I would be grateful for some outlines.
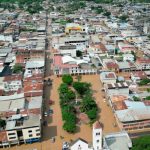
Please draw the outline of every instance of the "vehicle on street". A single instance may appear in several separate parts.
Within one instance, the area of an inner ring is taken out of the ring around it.
[[[55,102],[53,100],[49,100],[49,105],[51,105]]]
[[[47,85],[50,85],[48,86],[52,85],[52,80],[49,78],[47,81]]]
[[[68,150],[69,146],[69,143],[67,142],[63,142],[63,145],[62,150]]]
[[[47,126],[47,122],[46,119],[43,123],[43,126]]]
[[[48,112],[49,115],[53,114],[53,110],[51,109],[49,109]]]
[[[48,115],[48,113],[46,112],[44,112],[44,116],[47,117]]]

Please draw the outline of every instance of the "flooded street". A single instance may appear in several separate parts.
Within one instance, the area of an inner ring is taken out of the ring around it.
[[[54,111],[53,115],[45,118],[48,122],[48,126],[47,127],[43,127],[43,139],[41,143],[37,143],[19,146],[16,146],[9,149],[16,150],[30,150],[33,148],[37,148],[37,150],[61,150],[63,141],[67,141],[69,142],[76,139],[80,137],[89,142],[92,142],[92,127],[89,126],[91,125],[82,125],[78,127],[77,128],[77,133],[74,134],[70,134],[66,132],[62,129],[63,122],[62,121],[61,112],[59,104],[59,97],[58,92],[57,90],[61,82],[61,78],[53,77],[50,78],[53,79],[53,85],[50,92],[50,99],[54,101],[54,103],[51,107]],[[111,109],[104,100],[104,97],[103,99],[104,94],[101,90],[102,86],[100,82],[99,75],[83,75],[81,81],[85,81],[90,83],[92,84],[93,94],[95,98],[96,102],[101,110],[99,114],[99,121],[102,123],[103,127],[103,134],[106,134],[111,132],[115,132],[119,131],[119,128],[113,126],[113,123],[115,123],[115,120],[112,112]],[[50,140],[52,137],[56,137],[54,138],[56,139],[54,143]],[[47,90],[47,94],[45,96],[46,99],[48,99],[49,94]],[[46,107],[49,107],[48,103],[46,103]]]

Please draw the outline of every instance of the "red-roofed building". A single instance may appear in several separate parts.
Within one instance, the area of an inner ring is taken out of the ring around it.
[[[24,85],[24,93],[25,97],[29,97],[42,96],[43,94],[43,83],[42,83],[32,82],[34,83],[29,83]]]
[[[138,72],[133,72],[131,73],[131,77],[132,81],[137,82],[139,82],[143,79],[147,78],[147,76],[145,72],[143,71],[136,71]]]
[[[115,62],[108,62],[107,61],[106,66],[108,70],[118,71],[119,69],[119,67],[117,63]]]
[[[85,64],[88,65],[88,62],[84,60],[79,60],[75,59],[70,56],[64,55],[66,56],[56,55],[55,55],[53,59],[53,63],[52,66],[51,66],[55,75],[71,74],[86,74],[95,73],[98,71],[94,69],[85,68],[87,69],[85,69],[83,68],[82,70],[81,65]]]
[[[150,69],[150,58],[146,59],[148,58],[138,58],[136,61],[137,70],[138,69],[142,70],[146,70]]]
[[[3,146],[9,145],[7,137],[6,131],[0,131],[0,146],[5,147]]]

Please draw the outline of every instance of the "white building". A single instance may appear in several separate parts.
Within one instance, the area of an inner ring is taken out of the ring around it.
[[[13,75],[9,76],[5,76],[3,81],[4,87],[4,91],[8,92],[9,91],[16,91],[20,88],[22,88],[22,76],[20,75]]]
[[[89,40],[88,36],[74,35],[75,36],[71,35],[70,36],[62,37],[56,37],[52,39],[52,46],[54,49],[58,49],[60,47],[58,46],[67,45],[76,45],[76,49],[81,51],[85,51],[85,50],[89,45]]]
[[[102,72],[100,75],[100,79],[103,84],[110,83],[116,83],[116,78],[117,80],[116,74],[113,72]]]
[[[128,96],[129,94],[129,83],[125,82],[119,82],[121,83],[117,83],[113,84],[115,83],[105,84],[104,87],[106,92],[109,97],[110,95],[110,97],[114,95],[123,95]]]
[[[41,119],[40,115],[35,114],[31,114],[29,115],[25,114],[21,115],[22,114],[16,114],[18,115],[13,115],[9,118],[6,121],[6,132],[9,145],[17,144],[22,143],[31,143],[36,141],[40,141],[41,135],[41,126],[40,119]]]
[[[102,150],[102,128],[101,124],[97,121],[93,124],[93,146],[94,150]]]
[[[130,54],[123,54],[123,61],[127,61],[134,62],[134,55]]]
[[[101,125],[97,120],[93,125],[93,133],[92,131],[93,137],[93,141],[92,143],[94,144],[90,145],[89,146],[88,142],[80,138],[71,143],[70,148],[70,150],[102,150],[102,129]]]

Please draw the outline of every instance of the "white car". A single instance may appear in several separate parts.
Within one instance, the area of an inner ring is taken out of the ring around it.
[[[47,117],[48,115],[48,113],[46,112],[44,112],[44,116]]]

